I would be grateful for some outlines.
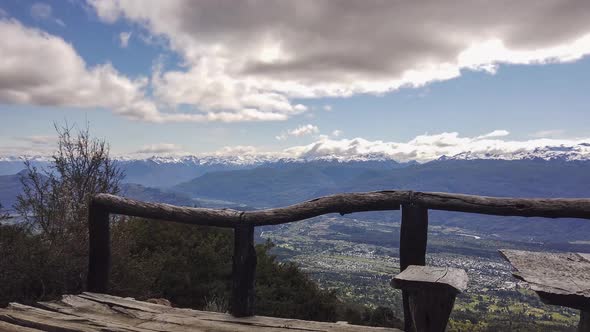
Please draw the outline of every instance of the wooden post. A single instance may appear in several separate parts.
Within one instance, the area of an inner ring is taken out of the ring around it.
[[[578,332],[590,332],[590,311],[586,310],[581,310],[580,313],[580,319],[578,327]]]
[[[87,282],[87,288],[89,292],[106,293],[108,289],[108,281],[110,270],[110,236],[109,213],[104,207],[91,201],[89,208],[88,222],[89,232],[89,260]]]
[[[464,270],[454,268],[411,265],[392,279],[392,286],[407,292],[410,311],[413,324],[413,331],[422,332],[444,332],[446,328],[454,303],[456,295],[467,288],[468,280],[468,276]]]
[[[400,261],[400,272],[404,271],[409,265],[425,265],[425,261],[427,242],[428,220],[428,209],[414,205],[402,205],[402,211],[400,235],[400,247],[399,251]],[[404,317],[404,330],[410,332],[415,330],[413,325],[410,307],[408,291],[402,290]]]
[[[442,289],[440,290],[431,290],[427,292],[421,291],[409,291],[409,304],[415,331],[420,332],[444,332],[448,323],[449,318],[453,308],[456,294],[451,291]]]
[[[257,260],[254,244],[254,226],[250,225],[239,225],[234,228],[234,245],[233,268],[232,301],[231,312],[233,316],[237,317],[254,316],[255,294],[255,275]]]

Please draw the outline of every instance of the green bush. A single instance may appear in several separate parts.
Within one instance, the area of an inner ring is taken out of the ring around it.
[[[166,298],[176,306],[224,312],[228,311],[230,302],[233,246],[233,234],[232,230],[131,218],[112,222],[112,268],[110,282],[110,293],[122,296],[131,296],[139,299],[156,298]],[[86,251],[76,252],[69,249],[79,247],[80,243],[63,243],[59,246],[44,240],[42,234],[33,234],[24,227],[14,226],[0,226],[0,304],[6,304],[11,301],[29,303],[40,300],[52,300],[66,293],[77,293],[83,290],[87,265]],[[336,290],[323,290],[293,263],[279,261],[271,254],[272,242],[256,245],[257,260],[256,281],[256,313],[260,315],[321,321],[334,321],[343,320],[357,324],[400,327],[401,322],[394,317],[390,309],[380,308],[374,310],[361,306],[346,303],[339,299]]]

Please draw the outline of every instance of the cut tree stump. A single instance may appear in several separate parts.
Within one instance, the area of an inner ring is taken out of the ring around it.
[[[580,310],[580,322],[578,326],[578,331],[590,332],[590,255],[578,253],[551,253],[503,249],[499,251],[515,270],[513,276],[528,283],[532,290],[536,292],[542,301],[547,304],[563,306]]]
[[[392,280],[392,286],[398,289],[402,289],[408,293],[410,311],[414,329],[418,332],[438,332],[445,331],[454,303],[456,295],[466,289],[468,281],[468,276],[464,270],[453,268],[410,265]]]

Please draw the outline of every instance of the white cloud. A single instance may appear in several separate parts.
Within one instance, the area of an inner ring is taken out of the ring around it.
[[[123,48],[127,48],[129,43],[130,38],[132,34],[131,32],[122,32],[119,34],[119,38],[120,46]]]
[[[331,135],[334,137],[338,137],[342,135],[342,131],[340,130],[336,130],[332,131]]]
[[[406,161],[415,160],[421,162],[431,161],[444,156],[453,156],[466,153],[475,156],[506,158],[515,155],[527,153],[543,147],[584,146],[586,153],[590,156],[590,139],[563,140],[555,139],[538,139],[519,141],[503,140],[496,136],[492,138],[482,139],[481,137],[491,137],[486,135],[471,137],[462,137],[456,132],[446,132],[441,134],[429,135],[420,135],[407,142],[387,142],[379,140],[371,141],[362,138],[346,139],[331,139],[325,136],[321,137],[318,141],[307,145],[291,147],[283,151],[288,155],[294,157],[304,157],[311,158],[332,156],[340,157],[380,156],[400,161]]]
[[[314,134],[319,132],[319,128],[314,125],[308,124],[296,128],[289,131],[289,135],[295,136],[298,137],[306,135]]]
[[[122,75],[110,64],[106,64],[88,67],[83,59],[77,54],[72,45],[57,37],[36,29],[26,27],[14,20],[0,19],[0,53],[3,61],[0,61],[0,102],[10,104],[22,104],[46,106],[62,106],[91,108],[100,107],[109,109],[116,113],[130,118],[151,121],[163,121],[163,116],[159,114],[154,103],[145,98],[144,92],[147,82],[147,78],[130,79]]]
[[[61,38],[37,29],[25,26],[13,19],[0,19],[0,53],[3,61],[0,61],[0,103],[59,107],[104,108],[131,119],[153,122],[197,122],[220,121],[224,122],[247,121],[269,121],[286,120],[290,115],[302,113],[308,108],[301,104],[291,105],[284,97],[277,93],[253,94],[245,94],[242,99],[235,101],[241,106],[233,109],[232,102],[215,96],[217,82],[185,82],[203,88],[202,100],[191,100],[196,96],[191,96],[182,103],[193,104],[209,103],[214,110],[200,109],[193,112],[182,112],[176,111],[177,104],[172,105],[166,101],[166,97],[156,92],[163,99],[156,101],[146,96],[149,81],[147,77],[130,78],[120,73],[109,63],[89,67],[72,46]],[[174,80],[174,73],[168,72],[164,75],[155,75],[153,85],[155,89],[166,80]],[[181,89],[166,92],[176,94],[182,99],[185,92]]]
[[[363,1],[362,6],[352,1],[263,1],[192,1],[186,0],[146,1],[130,0],[106,1],[88,0],[103,21],[112,22],[122,19],[140,24],[153,35],[167,39],[169,47],[183,58],[184,69],[154,72],[154,93],[164,103],[170,105],[189,104],[209,114],[205,120],[228,117],[235,121],[247,119],[282,120],[300,112],[292,100],[303,98],[342,97],[363,93],[382,94],[406,86],[415,87],[460,76],[462,70],[482,70],[494,73],[499,64],[532,64],[575,61],[590,52],[590,2],[586,0],[558,0],[492,1],[482,2],[462,0],[438,1]]]
[[[134,153],[139,154],[145,154],[164,155],[168,155],[187,154],[183,152],[181,147],[175,144],[169,143],[159,143],[157,144],[146,145],[141,148]]]
[[[53,22],[65,28],[65,23],[60,19],[54,17],[53,14],[52,8],[49,4],[43,3],[36,3],[31,6],[30,12],[32,17],[37,20],[45,20]]]
[[[551,138],[562,135],[566,132],[565,131],[561,129],[551,129],[549,130],[543,130],[535,132],[530,135],[531,137],[540,138]]]
[[[55,151],[57,140],[57,136],[32,135],[34,136],[28,136],[6,137],[1,140],[5,142],[4,145],[0,145],[0,156],[37,156],[35,155],[47,156]]]
[[[54,136],[34,135],[33,136],[15,137],[16,140],[29,143],[33,145],[39,146],[44,145],[52,145],[56,143],[58,137]]]
[[[330,105],[324,105],[323,108],[325,111],[329,111],[328,112],[333,110],[332,106]]]
[[[507,136],[510,134],[509,131],[505,130],[495,130],[491,132],[480,136],[476,137],[476,139],[483,139],[499,137]]]
[[[310,124],[306,124],[308,125],[302,125],[296,128],[287,131],[282,133],[281,135],[274,137],[279,140],[284,140],[288,138],[289,136],[300,137],[319,133],[319,129],[317,126]]]
[[[245,146],[240,145],[236,146],[226,146],[219,150],[213,153],[213,155],[220,156],[230,156],[251,155],[262,154],[256,147],[252,146]]]
[[[107,1],[87,0],[103,22],[113,23],[118,20],[126,20],[144,28],[137,34],[140,39],[155,40],[179,54],[182,60],[171,70],[157,65],[149,77],[132,79],[123,75],[108,63],[89,67],[69,43],[60,38],[7,19],[0,21],[0,52],[16,62],[15,70],[0,64],[0,102],[54,106],[102,107],[132,119],[156,122],[259,121],[280,121],[308,111],[304,98],[345,97],[357,94],[382,94],[404,87],[415,87],[460,76],[462,70],[481,70],[493,73],[500,64],[536,64],[574,61],[590,53],[590,2],[586,0],[525,0],[514,3],[503,0],[480,3],[466,0],[432,1],[389,1],[367,0],[361,6],[354,2],[312,1],[259,1],[121,0]],[[59,24],[64,23],[55,18],[51,6],[37,2],[31,8],[31,15],[39,20],[52,20]],[[123,47],[130,41],[121,34],[120,41]]]
[[[456,132],[445,132],[431,135],[427,134],[417,136],[409,141],[401,142],[377,140],[369,140],[359,137],[350,139],[344,138],[338,139],[333,135],[318,135],[316,141],[310,144],[290,147],[280,151],[270,151],[254,146],[226,146],[221,149],[211,153],[203,153],[199,156],[211,156],[243,158],[256,160],[262,157],[272,160],[277,157],[298,158],[320,158],[325,157],[345,159],[353,158],[372,158],[379,157],[392,159],[401,162],[411,161],[426,162],[437,159],[443,156],[453,156],[462,155],[468,158],[509,159],[518,159],[530,153],[538,153],[540,149],[546,151],[545,156],[560,155],[564,153],[582,156],[587,159],[590,155],[590,138],[566,139],[542,138],[527,140],[505,140],[504,136],[482,139],[485,135],[466,137],[460,135]],[[52,153],[55,137],[47,136],[32,136],[30,137],[17,137],[12,139],[26,144],[11,144],[7,146],[0,145],[0,156],[41,155],[48,155]],[[140,156],[163,155],[176,156],[191,155],[183,150],[181,146],[171,143],[158,143],[144,146],[131,154]]]

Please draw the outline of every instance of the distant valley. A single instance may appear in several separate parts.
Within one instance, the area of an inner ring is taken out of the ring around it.
[[[122,194],[135,199],[191,206],[246,209],[276,207],[335,193],[397,189],[424,191],[435,191],[509,197],[590,197],[590,161],[580,160],[567,161],[560,159],[544,160],[539,158],[519,160],[463,160],[446,158],[422,164],[414,163],[401,164],[390,160],[337,161],[333,160],[295,161],[291,160],[234,162],[192,160],[180,162],[172,162],[164,160],[139,160],[120,162],[126,173]],[[590,235],[590,223],[580,220],[557,220],[538,218],[512,218],[432,211],[431,216],[432,224],[464,228],[475,234],[491,235],[513,240],[533,242],[556,242],[585,241]],[[6,208],[11,206],[20,190],[19,175],[0,175],[0,201]],[[0,161],[0,170],[15,169],[14,162]],[[364,213],[370,218],[372,213]]]
[[[590,197],[590,161],[561,158],[527,158],[514,160],[462,158],[444,158],[426,163],[399,163],[386,159],[350,160],[245,160],[229,162],[220,160],[179,159],[118,161],[127,175],[120,195],[140,200],[190,206],[246,210],[282,206],[334,193],[395,189],[448,192],[511,197]],[[502,217],[437,211],[430,211],[430,218],[427,263],[436,266],[451,266],[466,269],[472,281],[469,290],[458,298],[453,316],[456,321],[472,322],[469,328],[475,330],[482,315],[496,321],[510,321],[525,325],[533,321],[540,326],[555,328],[576,324],[575,312],[568,309],[543,305],[533,293],[519,286],[511,275],[509,265],[497,254],[500,247],[531,250],[590,252],[590,224],[587,220]],[[257,242],[270,240],[277,246],[271,251],[282,260],[295,262],[324,288],[338,289],[342,297],[359,304],[391,306],[401,316],[401,296],[388,285],[392,275],[397,274],[399,263],[400,211],[360,213],[342,216],[326,215],[295,223],[257,228],[256,237]],[[21,189],[19,174],[0,175],[0,202],[9,207]],[[0,160],[0,171],[19,170],[15,165]],[[37,166],[44,167],[43,161],[37,161]]]

